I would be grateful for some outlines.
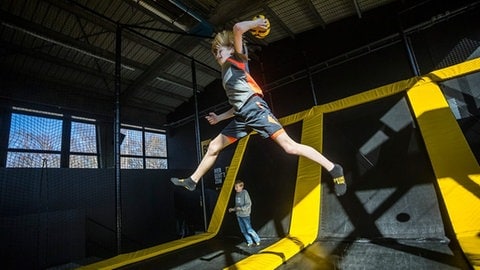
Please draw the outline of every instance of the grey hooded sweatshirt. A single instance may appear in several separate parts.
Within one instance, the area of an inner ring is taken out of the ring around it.
[[[249,194],[244,188],[241,192],[237,192],[235,198],[235,208],[237,209],[239,206],[241,210],[236,210],[236,214],[237,216],[241,217],[245,217],[249,216],[251,212],[251,208],[252,204]]]

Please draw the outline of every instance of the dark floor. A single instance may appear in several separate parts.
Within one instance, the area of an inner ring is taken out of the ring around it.
[[[333,240],[317,241],[289,260],[284,264],[277,268],[282,270],[293,269],[421,269],[471,269],[461,251],[452,248],[448,242],[436,240],[415,241],[407,240],[403,241],[382,239],[374,242],[370,241],[343,242]],[[221,269],[231,265],[259,251],[277,241],[279,239],[263,239],[260,247],[248,247],[238,238],[229,238],[227,239],[213,239],[175,252],[160,256],[138,263],[126,266],[120,269],[165,269],[200,270]]]
[[[397,269],[470,269],[461,252],[456,251],[451,249],[448,244],[436,241],[407,241],[403,242],[397,241],[381,241],[376,243],[368,242],[355,242],[351,243],[328,241],[318,241],[313,244],[289,260],[283,265],[278,268],[282,270],[291,269]]]

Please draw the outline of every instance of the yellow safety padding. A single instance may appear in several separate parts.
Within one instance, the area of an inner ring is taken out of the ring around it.
[[[78,268],[79,269],[114,269],[130,264],[144,260],[182,248],[214,237],[213,233],[204,233],[192,236],[181,239],[169,242],[149,248],[140,250],[133,252],[123,254],[104,260],[85,266]]]
[[[214,209],[207,232],[215,233],[215,235],[219,232],[229,201],[239,169],[249,140],[251,135],[248,135],[239,141],[232,159],[225,179]]]
[[[415,77],[413,78],[404,80],[394,83],[383,86],[351,96],[341,99],[322,105],[316,106],[316,110],[320,112],[325,113],[337,111],[351,107],[359,105],[393,95],[404,91],[410,88],[415,85],[419,78]]]
[[[300,156],[298,164],[297,177],[293,204],[291,221],[289,234],[294,238],[302,239],[302,243],[305,245],[311,244],[316,239],[319,226],[320,198],[320,189],[321,167],[316,162]],[[320,152],[322,151],[323,139],[323,114],[314,114],[304,119],[303,123],[301,143],[312,147]],[[301,237],[303,235],[307,238]]]
[[[280,123],[284,126],[287,126],[293,124],[297,122],[303,121],[304,118],[313,113],[312,109],[309,109],[304,111],[287,116],[283,117],[280,120],[279,118]]]
[[[309,238],[309,236],[300,236],[300,239],[295,238],[291,237],[285,237],[266,248],[257,253],[250,256],[240,261],[235,264],[223,269],[236,270],[256,270],[261,269],[263,270],[274,269],[284,263],[304,248],[302,242],[305,238]]]
[[[79,268],[80,269],[113,269],[148,259],[201,242],[211,239],[217,234],[220,228],[234,184],[235,179],[239,169],[250,135],[249,135],[240,140],[239,140],[221,191],[218,198],[207,232],[172,241],[149,248],[140,250],[134,252],[118,255],[114,257],[95,263]]]
[[[465,235],[457,235],[457,241],[459,242],[463,252],[466,257],[473,268],[477,270],[480,269],[480,256],[479,247],[480,243],[479,239],[480,237],[478,233],[473,232],[468,235],[464,234]]]
[[[438,82],[454,78],[456,77],[468,75],[468,74],[479,71],[480,63],[480,58],[474,58],[476,59],[469,60],[462,63],[450,66],[446,68],[441,69],[431,72],[425,76],[428,77],[432,80]]]
[[[225,269],[274,269],[315,241],[318,233],[319,224],[320,202],[320,189],[321,167],[316,163],[304,157],[299,157],[297,175],[289,234],[288,236],[280,240],[256,254],[248,257]],[[322,147],[323,123],[323,114],[313,114],[308,112],[300,114],[293,118],[294,122],[302,117],[307,116],[303,121],[303,125],[301,142],[314,148],[321,151]]]
[[[480,168],[449,106],[438,85],[426,79],[407,92],[411,105],[422,135],[438,184],[444,202],[457,239],[469,261],[476,268],[480,267]]]
[[[307,117],[318,114],[332,112],[344,109],[376,100],[405,91],[415,85],[420,79],[416,77],[394,83],[376,88],[362,93],[321,105],[312,108],[298,113],[283,117],[279,120],[282,125],[286,126],[301,121]]]

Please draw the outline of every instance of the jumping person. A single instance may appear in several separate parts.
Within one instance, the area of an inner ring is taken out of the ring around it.
[[[270,137],[283,148],[286,153],[306,157],[317,163],[326,169],[333,178],[335,193],[340,196],[346,193],[347,187],[343,173],[343,168],[338,164],[333,163],[312,147],[295,142],[286,132],[272,112],[263,98],[262,90],[250,75],[248,69],[248,60],[246,47],[243,42],[243,34],[252,29],[266,29],[268,22],[264,17],[259,19],[239,22],[235,24],[232,31],[223,31],[217,34],[212,43],[212,52],[222,70],[222,81],[231,109],[218,115],[211,111],[205,118],[212,125],[227,119],[234,118],[210,143],[207,152],[194,172],[189,178],[171,178],[172,183],[178,186],[182,186],[191,191],[195,190],[196,185],[201,178],[214,164],[221,150],[245,136],[252,130],[256,131],[264,138]]]
[[[241,232],[244,236],[248,247],[252,246],[255,242],[256,247],[260,245],[260,238],[256,232],[251,225],[250,217],[252,205],[251,199],[248,192],[244,187],[244,182],[241,180],[237,180],[234,187],[236,192],[235,201],[235,207],[227,209],[230,212],[236,212],[237,219]]]

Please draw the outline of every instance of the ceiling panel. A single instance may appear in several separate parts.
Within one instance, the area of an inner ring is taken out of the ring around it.
[[[343,1],[327,0],[312,0],[313,3],[321,17],[323,18],[326,23],[331,23],[341,19],[355,14],[355,11],[353,1],[349,1],[341,0]]]

